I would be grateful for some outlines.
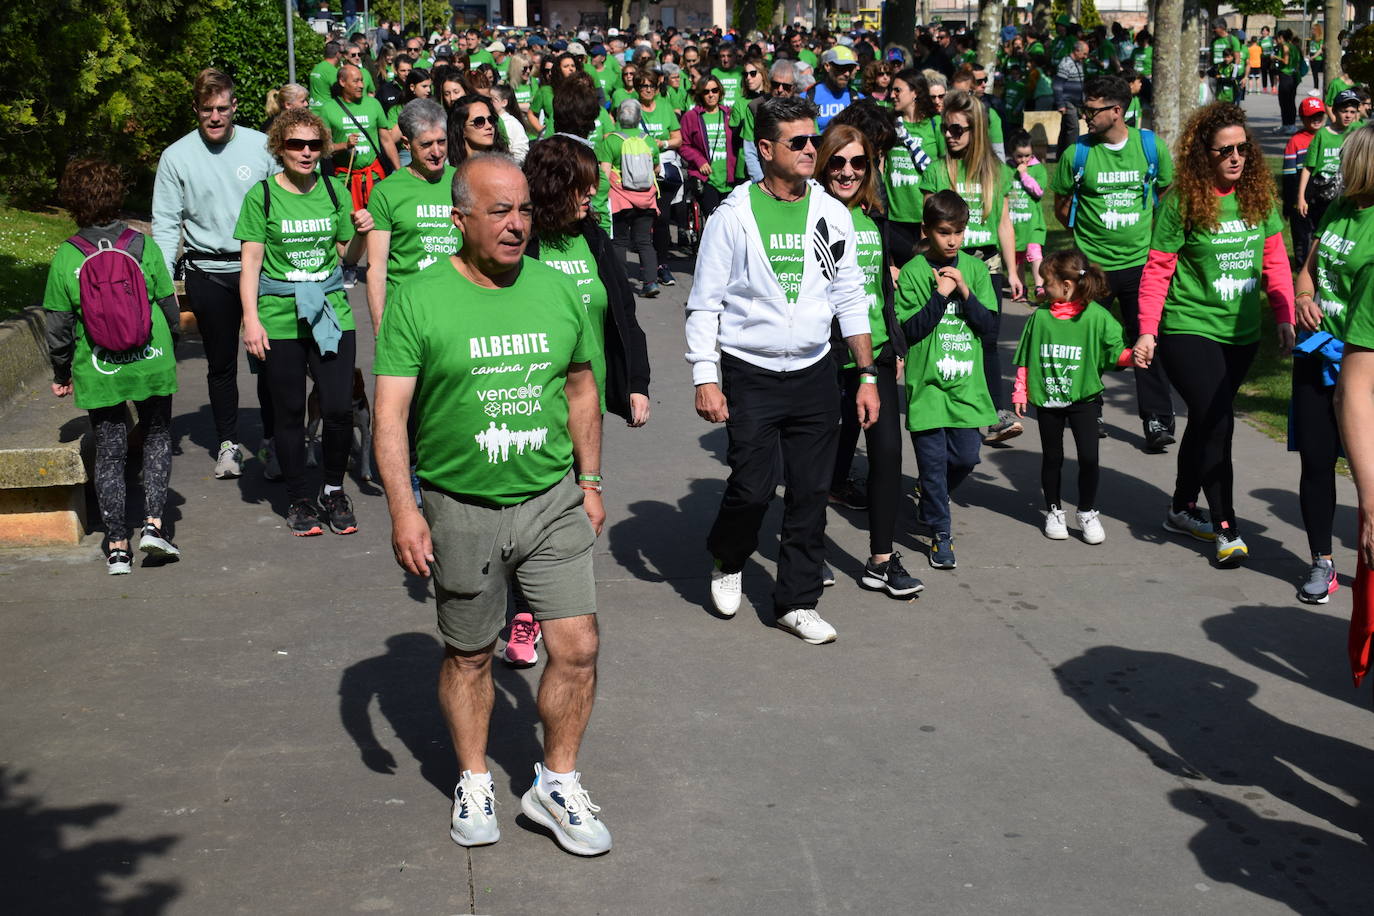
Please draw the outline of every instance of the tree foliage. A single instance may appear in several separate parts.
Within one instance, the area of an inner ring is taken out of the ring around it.
[[[1366,86],[1374,84],[1374,25],[1365,25],[1353,34],[1348,41],[1342,60],[1343,69],[1355,82]]]
[[[1236,0],[1235,10],[1244,16],[1270,15],[1276,17],[1281,16],[1288,4],[1283,0]]]
[[[405,27],[408,32],[418,33],[422,1],[425,29],[427,33],[436,30],[442,31],[449,23],[453,15],[453,9],[448,0],[405,0]],[[375,25],[383,20],[401,21],[400,0],[376,0],[369,3],[369,13]],[[357,5],[360,15],[363,8],[360,1]]]
[[[253,127],[259,127],[266,119],[265,106],[268,93],[288,82],[286,24],[281,3],[276,0],[212,0],[221,7],[215,18],[215,25],[204,66],[213,66],[228,73],[235,81],[239,105],[238,122]],[[322,59],[324,38],[298,18],[294,30],[297,82],[304,84],[311,69]]]
[[[1094,0],[1081,0],[1080,23],[1084,30],[1089,30],[1104,24],[1101,16],[1099,13]]]

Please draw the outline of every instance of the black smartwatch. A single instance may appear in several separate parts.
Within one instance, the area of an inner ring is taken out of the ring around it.
[[[870,365],[859,367],[856,369],[857,374],[874,376],[878,376],[879,373],[876,365],[870,364]]]

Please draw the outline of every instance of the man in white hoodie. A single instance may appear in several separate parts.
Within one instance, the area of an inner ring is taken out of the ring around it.
[[[867,309],[851,216],[811,178],[817,167],[816,107],[804,98],[772,98],[759,107],[755,133],[764,179],[735,189],[706,223],[699,251],[693,289],[686,307],[687,360],[692,364],[697,414],[711,423],[727,423],[730,474],[720,510],[706,542],[716,562],[711,578],[712,603],[721,615],[732,618],[740,605],[742,569],[757,546],[759,529],[776,487],[775,460],[781,447],[787,486],[774,602],[778,626],[812,644],[832,642],[837,631],[815,611],[821,593],[827,496],[837,442],[840,398],[834,362],[829,358],[832,323],[836,319],[863,381],[876,382]],[[857,417],[865,429],[877,418],[880,404],[875,384],[860,385]]]

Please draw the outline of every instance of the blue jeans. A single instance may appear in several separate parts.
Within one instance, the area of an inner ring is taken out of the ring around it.
[[[980,459],[981,434],[978,428],[936,428],[927,430],[910,432],[917,463],[921,492],[918,513],[919,521],[927,525],[934,534],[951,534],[949,498],[953,490],[967,478]]]

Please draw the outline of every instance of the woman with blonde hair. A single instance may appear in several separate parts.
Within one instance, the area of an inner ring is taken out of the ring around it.
[[[266,105],[266,112],[267,118],[262,128],[264,133],[269,131],[272,124],[282,112],[291,109],[307,107],[309,103],[309,92],[304,86],[294,83],[287,83],[269,93]]]
[[[1237,530],[1232,497],[1233,400],[1258,350],[1265,292],[1276,322],[1280,353],[1286,356],[1294,344],[1293,290],[1275,184],[1240,106],[1218,101],[1195,112],[1182,131],[1174,155],[1174,181],[1156,213],[1148,259],[1142,274],[1139,303],[1140,335],[1134,347],[1135,365],[1146,369],[1158,353],[1173,384],[1188,405],[1188,420],[1178,453],[1176,484],[1164,528],[1214,543],[1218,565],[1235,565],[1249,553]],[[1207,520],[1195,505],[1200,493],[1206,497],[1211,519]]]
[[[970,214],[961,249],[987,264],[991,277],[995,301],[986,305],[1000,317],[1001,291],[1005,277],[1014,301],[1025,293],[1015,267],[1015,235],[1010,213],[1011,169],[994,154],[983,104],[970,92],[955,90],[947,93],[941,118],[941,129],[947,153],[922,174],[921,189],[927,195],[953,189],[969,206]],[[998,422],[989,428],[984,443],[1002,442],[1021,434],[1024,428],[1011,412],[1004,397],[996,332],[982,337],[984,370],[993,403],[998,411]]]
[[[1374,322],[1370,322],[1374,283],[1374,126],[1368,125],[1353,131],[1343,144],[1341,158],[1343,194],[1327,208],[1310,252],[1296,279],[1296,316],[1302,338],[1294,358],[1290,437],[1301,457],[1299,499],[1313,563],[1298,596],[1305,603],[1324,604],[1337,586],[1332,553],[1332,532],[1336,501],[1335,466],[1343,443],[1360,495],[1360,551],[1369,567],[1374,531],[1367,506],[1374,505],[1374,441],[1369,432],[1374,429]]]
[[[868,300],[876,375],[860,373],[846,346],[831,347],[840,368],[842,395],[848,407],[841,408],[841,430],[831,485],[832,501],[845,502],[849,493],[857,489],[848,477],[860,430],[856,402],[860,384],[875,384],[881,402],[890,406],[865,433],[868,468],[866,501],[848,501],[857,508],[867,505],[869,527],[870,555],[859,583],[865,588],[884,591],[894,598],[907,597],[923,589],[922,583],[906,571],[892,546],[900,503],[902,435],[897,384],[898,364],[907,350],[894,311],[894,279],[886,242],[887,232],[880,192],[880,162],[869,139],[855,127],[833,120],[823,135],[817,155],[816,174],[826,191],[847,207],[853,219],[858,259]]]

